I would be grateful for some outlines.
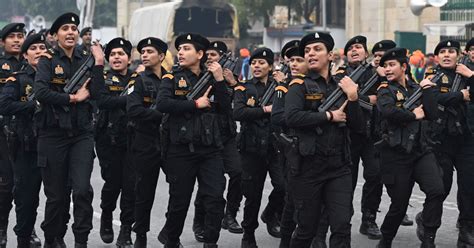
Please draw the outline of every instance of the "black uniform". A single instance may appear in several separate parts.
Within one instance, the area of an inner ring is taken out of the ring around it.
[[[293,79],[285,99],[285,115],[290,134],[297,137],[296,149],[299,157],[293,163],[295,167],[289,175],[288,190],[292,196],[295,204],[296,228],[293,234],[290,247],[309,247],[314,236],[321,216],[321,209],[323,204],[328,213],[331,230],[330,247],[350,247],[350,233],[351,229],[350,220],[353,212],[352,207],[352,200],[350,147],[349,132],[348,127],[358,130],[362,129],[363,124],[361,111],[357,101],[348,103],[345,111],[347,115],[347,121],[346,125],[339,123],[330,122],[327,118],[326,114],[317,110],[322,100],[337,88],[337,83],[332,76],[328,82],[317,73],[312,71],[302,80]]]
[[[90,178],[93,166],[94,150],[92,119],[92,107],[89,101],[71,104],[69,95],[63,92],[63,88],[67,79],[70,79],[77,70],[85,61],[87,54],[82,53],[75,48],[71,58],[67,57],[62,48],[56,50],[51,50],[49,55],[40,59],[35,79],[34,90],[35,96],[40,103],[40,109],[35,116],[35,123],[38,128],[38,165],[41,169],[45,193],[47,197],[45,213],[45,219],[41,226],[45,234],[46,242],[51,243],[63,234],[61,228],[65,216],[63,212],[69,203],[67,199],[69,194],[68,185],[72,187],[72,196],[74,204],[74,218],[75,222],[72,226],[76,243],[82,244],[87,243],[89,233],[92,228],[92,206],[93,192],[90,182]],[[103,81],[103,66],[94,66],[92,72],[91,90],[99,79]],[[98,91],[90,90],[91,99],[97,98]]]
[[[253,235],[254,231],[258,226],[258,215],[260,208],[264,185],[268,172],[270,176],[273,189],[269,196],[269,201],[262,216],[269,221],[280,217],[283,209],[285,190],[285,183],[283,175],[283,167],[279,160],[278,152],[276,148],[276,141],[272,135],[272,132],[277,130],[272,126],[270,118],[271,114],[265,113],[260,103],[261,99],[267,90],[275,90],[267,88],[271,85],[271,78],[266,82],[261,82],[255,78],[235,88],[234,107],[234,118],[241,123],[239,147],[242,158],[242,193],[246,198],[244,210],[244,218],[242,222],[242,226],[246,235]]]
[[[160,133],[159,129],[162,117],[162,113],[152,107],[158,94],[160,85],[162,81],[153,71],[147,69],[137,75],[133,75],[130,79],[129,84],[130,86],[127,98],[127,114],[129,118],[134,124],[134,136],[131,142],[131,149],[132,163],[135,169],[135,223],[133,227],[133,231],[138,234],[144,234],[148,232],[150,228],[151,211],[155,196],[156,187],[159,175],[159,171],[162,164],[161,153]],[[162,72],[165,73],[165,69],[161,68]]]
[[[166,224],[163,229],[167,232],[168,238],[166,245],[172,247],[178,244],[190,202],[196,179],[199,185],[198,191],[202,198],[205,210],[204,242],[213,244],[218,241],[221,223],[224,213],[225,201],[223,197],[225,186],[224,168],[222,154],[223,142],[219,127],[219,115],[229,115],[231,108],[231,98],[225,85],[225,81],[219,82],[212,81],[213,88],[210,95],[214,100],[210,109],[197,109],[194,101],[186,99],[186,95],[203,75],[197,75],[187,69],[177,68],[172,73],[164,76],[160,89],[157,104],[158,109],[167,114],[166,120],[163,121],[164,137],[166,156],[163,168],[169,184],[169,199]]]
[[[28,95],[32,94],[35,71],[31,66],[27,66],[25,70],[16,73],[8,79],[0,97],[0,114],[7,116],[11,120],[7,127],[9,128],[8,140],[8,151],[12,160],[13,165],[14,185],[14,195],[17,217],[17,223],[14,230],[19,239],[29,240],[35,224],[37,214],[36,210],[39,203],[39,193],[41,185],[41,176],[39,168],[37,167],[36,136],[36,131],[33,125],[33,116],[36,104],[35,101],[27,99]]]
[[[120,220],[122,225],[131,226],[134,222],[134,204],[135,200],[134,189],[134,172],[127,147],[127,120],[126,112],[127,96],[121,94],[127,84],[132,73],[129,71],[124,75],[112,70],[104,73],[105,84],[104,93],[96,102],[99,109],[98,119],[96,129],[96,150],[101,168],[101,173],[104,183],[101,194],[101,199],[102,217],[112,222],[112,213],[115,209],[117,200],[120,194]]]
[[[0,146],[3,152],[1,153],[0,162],[0,231],[6,230],[8,226],[9,213],[12,207],[13,195],[13,175],[12,166],[7,155],[7,144],[5,135],[3,131],[0,134]],[[20,70],[22,63],[14,56],[9,54],[5,54],[0,57],[0,91],[5,84],[7,79],[12,73]],[[0,124],[2,128],[6,124],[8,124],[8,118],[6,117],[0,116]]]
[[[406,212],[414,183],[418,183],[421,189],[426,195],[423,212],[423,225],[428,236],[433,238],[441,223],[442,207],[444,196],[443,183],[441,177],[442,173],[431,150],[431,139],[427,128],[428,120],[433,120],[437,114],[434,88],[424,89],[422,99],[423,109],[427,120],[419,121],[415,119],[415,114],[403,108],[403,104],[420,86],[408,79],[406,88],[395,82],[383,83],[378,91],[377,98],[377,104],[382,120],[382,140],[376,143],[380,153],[380,160],[382,180],[391,199],[390,208],[381,227],[383,238],[381,242],[390,242],[394,238]]]

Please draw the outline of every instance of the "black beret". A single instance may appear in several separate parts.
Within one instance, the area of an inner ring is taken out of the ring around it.
[[[80,33],[80,37],[84,36],[87,32],[92,32],[92,28],[90,27],[86,27],[82,29]]]
[[[5,39],[10,33],[14,32],[18,32],[25,33],[24,26],[25,28],[25,24],[21,23],[12,23],[8,24],[3,28],[1,32],[1,36],[2,40],[6,40]]]
[[[41,33],[37,33],[39,34],[33,34],[27,37],[21,47],[21,52],[24,53],[25,53],[32,44],[42,43],[45,44],[46,40],[45,35]]]
[[[210,44],[209,40],[201,35],[193,33],[187,33],[178,36],[175,41],[175,48],[178,49],[178,48],[181,44],[185,44],[188,43],[193,44],[198,51],[201,50],[205,51],[209,48]]]
[[[470,47],[474,45],[474,38],[472,38],[466,43],[465,50],[468,51],[469,51]]]
[[[214,50],[216,51],[221,55],[225,53],[227,53],[228,49],[227,45],[224,42],[220,41],[212,41],[214,42],[210,42],[210,46],[209,46],[208,50]]]
[[[74,24],[77,26],[78,26],[80,22],[79,17],[74,13],[69,13],[71,12],[67,13],[66,13],[58,17],[53,23],[49,31],[51,35],[54,35],[59,29],[62,25],[67,24]]]
[[[295,56],[295,55],[299,56],[299,47],[300,41],[298,40],[291,40],[284,45],[280,53],[281,57],[288,57]],[[294,50],[296,49],[296,54],[294,54]]]
[[[141,52],[142,48],[149,46],[151,46],[158,50],[158,51],[162,53],[166,53],[168,49],[168,46],[165,42],[160,39],[153,37],[150,37],[143,39],[138,43],[137,48],[138,51]]]
[[[380,65],[383,65],[385,61],[395,59],[405,59],[407,62],[407,50],[404,48],[394,48],[387,50],[381,58],[380,63]]]
[[[388,50],[396,47],[396,43],[394,41],[390,40],[382,40],[376,43],[375,43],[372,49],[372,54],[373,54],[378,51],[386,51]]]
[[[274,59],[274,54],[271,49],[264,47],[260,48],[258,48],[252,52],[251,57],[250,55],[249,63],[252,63],[252,60],[255,59],[262,59],[266,60],[269,65],[273,65]]]
[[[362,44],[366,52],[367,50],[367,38],[364,36],[359,35],[350,39],[346,44],[344,48],[344,55],[347,55],[347,53],[351,45],[352,46],[354,44]]]
[[[334,46],[334,40],[332,36],[328,33],[320,32],[314,32],[316,33],[312,33],[308,34],[301,39],[299,46],[299,50],[300,56],[304,56],[304,50],[307,45],[319,42],[323,43],[326,47],[328,51],[328,52],[333,50]]]
[[[105,53],[105,57],[107,60],[108,62],[111,51],[115,48],[122,48],[126,54],[130,57],[132,48],[132,46],[131,42],[123,38],[119,37],[113,39],[108,43],[107,44],[104,53]]]
[[[443,48],[456,48],[459,52],[460,48],[460,43],[458,41],[452,40],[446,40],[439,42],[434,51],[434,54],[437,55],[438,55],[440,50]]]

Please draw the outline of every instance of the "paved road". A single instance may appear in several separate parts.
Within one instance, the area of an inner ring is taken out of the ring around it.
[[[438,232],[436,242],[438,248],[450,248],[455,247],[458,233],[455,224],[458,214],[455,194],[451,193],[444,204],[443,221],[442,227]],[[148,247],[162,247],[156,238],[165,221],[165,215],[168,199],[168,186],[164,179],[163,175],[161,172],[158,184],[153,211],[151,225],[151,230],[148,235]],[[94,199],[93,203],[94,211],[93,229],[89,237],[89,247],[96,248],[111,248],[116,247],[115,243],[111,244],[104,244],[101,240],[99,234],[100,212],[100,192],[103,182],[100,176],[100,169],[96,159],[94,170],[91,181],[94,189]],[[360,202],[362,182],[362,175],[359,175],[359,181],[354,198],[354,202],[355,214],[352,219],[352,247],[357,248],[375,247],[376,241],[369,240],[358,232],[361,217],[360,208]],[[420,243],[416,237],[415,232],[415,226],[409,227],[400,227],[398,234],[394,241],[393,247],[412,248],[419,247]],[[194,238],[191,227],[194,208],[190,208],[181,240],[185,248],[190,248],[203,247]],[[268,235],[265,226],[261,225],[256,232],[257,241],[260,248],[278,248],[279,240]],[[240,248],[241,234],[232,234],[225,230],[222,230],[219,242],[219,247],[230,248]],[[421,210],[424,200],[424,195],[416,185],[409,203],[413,206],[408,208],[408,215],[413,219],[417,212]],[[382,220],[388,209],[390,200],[384,190],[384,193],[377,220],[377,224],[381,225]],[[12,230],[15,220],[15,215],[13,211],[10,215],[10,223],[8,235],[9,239],[9,243],[7,247],[12,248],[16,247],[16,238]],[[38,211],[38,221],[36,229],[42,239],[43,235],[39,227],[39,223],[43,220],[44,216],[45,197],[41,192],[41,202]],[[269,180],[267,180],[262,206],[266,205],[267,199],[272,187]],[[120,224],[119,220],[119,212],[116,210],[114,214],[114,229],[117,236]],[[74,241],[71,229],[69,229],[66,239],[67,244],[72,248]],[[454,179],[452,192],[456,192],[456,179]],[[241,222],[242,212],[239,212],[237,219]]]

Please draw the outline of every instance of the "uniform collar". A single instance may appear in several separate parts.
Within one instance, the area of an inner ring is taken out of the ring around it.
[[[80,59],[83,58],[83,54],[81,53],[81,49],[77,49],[79,48],[76,46],[73,51],[73,57]],[[62,48],[58,46],[58,48],[56,49],[59,54],[59,55],[62,59],[62,57],[67,57],[67,56]]]

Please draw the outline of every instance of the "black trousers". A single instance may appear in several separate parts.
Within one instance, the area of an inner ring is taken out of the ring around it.
[[[442,176],[442,171],[436,162],[436,158],[432,152],[420,153],[422,152],[414,152],[408,154],[389,147],[382,147],[380,151],[380,157],[382,177],[383,182],[387,188],[387,192],[391,199],[391,204],[381,227],[381,231],[385,239],[391,240],[395,237],[399,227],[406,213],[413,187],[416,181],[419,185],[421,190],[425,193],[426,197],[423,210],[423,224],[425,228],[430,229],[435,232],[441,224],[441,218],[443,209],[444,191]]]
[[[24,151],[21,147],[16,154],[13,168],[14,178],[14,196],[16,216],[17,223],[14,228],[14,230],[17,236],[22,238],[26,238],[30,237],[35,225],[37,214],[37,210],[39,203],[39,193],[41,186],[41,172],[37,165],[37,153],[34,151]]]
[[[112,144],[110,135],[103,134],[106,132],[98,132],[96,138],[96,150],[101,169],[101,175],[104,181],[101,193],[101,205],[102,212],[111,216],[116,207],[117,200],[120,194],[120,220],[123,225],[132,225],[134,222],[134,210],[135,198],[134,189],[135,175],[127,148],[126,144],[118,145]]]
[[[351,156],[352,164],[351,168],[352,176],[352,187],[354,191],[356,189],[359,167],[360,159],[364,168],[363,175],[365,182],[362,189],[361,210],[368,210],[374,213],[377,213],[381,200],[383,185],[381,182],[380,169],[380,162],[371,138],[368,138],[361,134],[353,133],[351,136]]]
[[[131,147],[132,163],[135,169],[135,185],[134,189],[135,195],[135,204],[134,208],[135,218],[135,223],[133,226],[133,231],[138,234],[144,234],[150,230],[150,224],[151,212],[154,202],[157,183],[159,177],[159,173],[162,162],[159,146],[159,140],[157,136],[142,133],[137,130]]]
[[[12,208],[13,194],[13,180],[14,182],[12,165],[6,155],[8,151],[6,138],[2,130],[0,133],[0,142],[2,143],[0,146],[4,150],[0,159],[0,230],[6,230],[8,226],[9,214]]]
[[[225,187],[224,167],[221,151],[213,147],[207,147],[194,145],[194,152],[191,152],[188,145],[170,145],[167,154],[166,160],[163,167],[169,187],[169,199],[167,213],[166,215],[167,219],[163,230],[166,230],[168,237],[167,245],[174,245],[178,243],[184,224],[195,184],[197,179],[199,187],[198,191],[201,196],[205,211],[204,226],[204,238],[206,243],[217,243],[221,227],[221,221],[224,215],[225,200],[223,198],[223,194]]]
[[[461,148],[456,160],[457,168],[458,199],[459,219],[461,223],[469,222],[474,223],[474,192],[472,189],[472,181],[474,178],[474,136],[467,136],[465,142]]]
[[[280,217],[283,210],[285,193],[285,185],[283,164],[279,159],[279,157],[276,151],[272,151],[265,155],[247,152],[241,152],[242,164],[242,194],[246,197],[244,209],[244,217],[242,223],[242,227],[246,233],[253,233],[258,226],[258,217],[265,181],[268,173],[270,176],[273,189],[269,196],[269,201],[266,208],[267,214],[278,214]]]
[[[231,138],[224,146],[224,149],[222,150],[222,154],[224,165],[224,172],[229,175],[228,189],[226,199],[227,200],[226,207],[226,214],[229,214],[235,217],[238,211],[243,197],[241,190],[241,179],[242,171],[241,160],[240,155],[237,149],[235,138]],[[195,212],[194,219],[200,223],[204,223],[205,211],[203,204],[202,195],[198,190],[194,204],[195,206]]]
[[[68,196],[71,189],[74,206],[73,212],[74,220],[72,227],[76,243],[86,243],[92,226],[93,209],[92,208],[93,190],[90,184],[90,179],[93,167],[94,149],[93,133],[88,131],[73,133],[58,129],[39,130],[38,143],[38,165],[41,169],[41,173],[46,197],[45,218],[41,225],[45,234],[45,238],[49,241],[56,237],[61,237],[64,233],[64,225],[67,221],[65,211],[69,206]]]
[[[343,156],[322,156],[315,155],[303,157],[301,172],[297,175],[291,175],[289,178],[288,188],[290,193],[293,197],[295,208],[295,218],[297,225],[292,237],[290,247],[297,248],[305,248],[310,247],[313,238],[316,234],[322,214],[323,206],[327,212],[329,223],[331,230],[330,243],[330,247],[350,247],[351,224],[350,223],[353,212],[352,203],[353,196],[352,189],[352,179],[349,168],[350,162],[347,162]]]

